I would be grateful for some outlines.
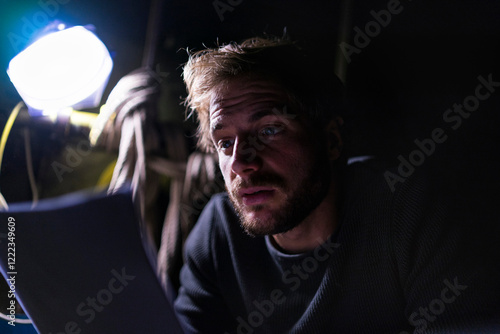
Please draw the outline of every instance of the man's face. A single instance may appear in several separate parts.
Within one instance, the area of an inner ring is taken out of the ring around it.
[[[313,130],[309,124],[287,104],[287,98],[280,86],[271,82],[257,79],[232,80],[227,87],[212,95],[210,114],[210,125],[212,139],[218,153],[220,166],[228,193],[240,217],[243,228],[251,235],[262,235],[283,233],[295,227],[309,215],[325,197],[330,183],[331,174],[327,157],[326,144],[318,139],[318,129]]]

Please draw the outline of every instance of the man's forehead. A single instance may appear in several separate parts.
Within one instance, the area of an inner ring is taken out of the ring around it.
[[[288,96],[284,88],[280,85],[272,81],[236,79],[226,83],[221,84],[212,91],[210,102],[210,118],[217,115],[222,111],[229,113],[236,112],[244,110],[261,109],[281,107],[288,103]]]

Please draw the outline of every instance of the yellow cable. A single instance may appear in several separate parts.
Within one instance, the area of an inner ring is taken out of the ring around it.
[[[94,123],[97,118],[98,114],[90,112],[86,112],[72,109],[70,116],[70,122],[72,125],[85,127],[92,128],[92,127]]]
[[[115,166],[116,166],[117,159],[116,159],[110,163],[104,170],[101,174],[97,182],[97,190],[100,190],[105,188],[108,187],[111,181]]]
[[[1,170],[3,156],[6,144],[7,141],[15,120],[18,116],[19,112],[24,105],[24,102],[19,102],[12,111],[5,125],[0,142],[0,172]]]
[[[15,106],[10,115],[4,127],[0,141],[0,173],[6,144],[12,128],[15,120],[17,117],[21,109],[26,105],[21,101]],[[0,191],[0,207],[6,210],[8,209],[8,205],[4,197]]]

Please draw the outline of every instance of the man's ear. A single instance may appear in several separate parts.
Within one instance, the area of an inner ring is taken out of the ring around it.
[[[327,138],[328,142],[328,156],[330,161],[337,160],[340,156],[343,146],[343,141],[341,135],[340,128],[343,124],[343,119],[340,117],[336,117],[329,121],[326,127]]]

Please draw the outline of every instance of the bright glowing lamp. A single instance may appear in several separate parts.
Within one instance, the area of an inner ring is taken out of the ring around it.
[[[67,29],[54,32],[44,36],[33,43],[11,60],[7,72],[13,84],[33,115],[52,115],[68,108],[81,109],[96,107],[99,103],[113,66],[112,60],[106,47],[97,37],[94,33],[81,26],[76,26]]]

